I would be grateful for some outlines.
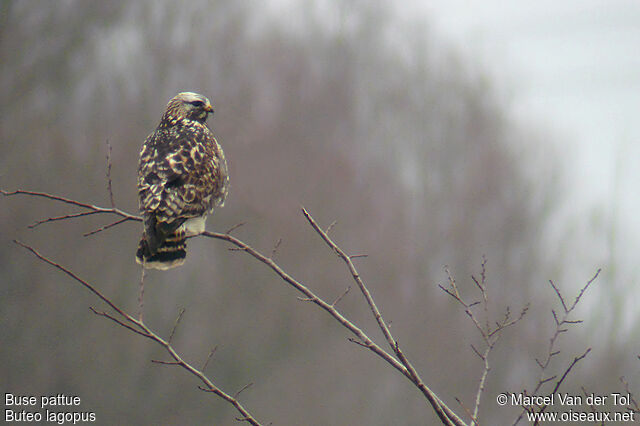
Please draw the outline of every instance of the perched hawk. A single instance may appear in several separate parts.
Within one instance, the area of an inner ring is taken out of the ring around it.
[[[228,175],[226,161],[222,149],[205,123],[209,113],[213,114],[213,109],[207,97],[191,92],[182,92],[170,100],[158,126],[146,139],[140,154],[138,173],[139,206],[144,222],[144,230],[136,255],[136,261],[144,267],[164,270],[183,264],[186,256],[186,238],[202,233],[205,228],[206,215],[215,208],[224,204],[228,189]]]

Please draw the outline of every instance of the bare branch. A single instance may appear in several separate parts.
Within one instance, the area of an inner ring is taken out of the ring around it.
[[[556,375],[552,375],[554,376],[551,376],[541,380],[541,384],[544,384],[553,380],[558,376]]]
[[[240,394],[245,390],[253,386],[253,382],[249,383],[244,386],[234,394],[234,398],[236,398],[237,399]]]
[[[387,342],[393,350],[396,346],[395,342],[388,328],[382,319],[380,312],[375,303],[369,291],[364,284],[357,270],[348,255],[340,248],[332,240],[320,227],[307,211],[306,209],[302,208],[302,212],[313,228],[322,238],[325,242],[346,264],[352,276],[365,298]]]
[[[135,328],[123,322],[111,315],[103,311],[98,311],[92,307],[88,307],[94,314],[107,318],[125,328],[128,329],[133,332],[141,335],[148,338],[152,337],[148,334],[138,330]]]
[[[210,351],[201,369],[201,371],[203,371],[204,372],[209,362],[210,361],[217,350],[218,346],[216,344]]]
[[[80,278],[72,272],[59,264],[52,261],[40,254],[40,253],[30,246],[17,240],[13,240],[13,242],[28,250],[38,258],[43,261],[65,273],[67,275],[84,286],[97,296],[123,317],[139,327],[138,322],[123,311],[90,284],[86,281]]]
[[[460,300],[458,296],[453,292],[447,289],[441,285],[439,283],[438,287],[453,298],[458,301]]]
[[[171,365],[180,366],[182,365],[178,362],[174,361],[167,362],[169,361],[164,361],[152,359],[151,362],[153,363],[165,365]]]
[[[440,289],[450,296],[459,304],[464,308],[465,313],[471,320],[484,342],[485,346],[483,353],[472,344],[471,347],[473,351],[483,362],[483,368],[476,392],[472,413],[468,409],[467,412],[473,424],[478,425],[479,412],[481,399],[485,389],[486,382],[490,369],[489,357],[491,352],[499,340],[504,330],[520,321],[527,313],[529,305],[525,305],[517,318],[511,319],[511,309],[507,306],[503,318],[499,321],[495,321],[495,328],[490,327],[489,312],[488,306],[489,301],[486,278],[486,271],[487,259],[483,255],[481,266],[481,271],[479,279],[472,275],[471,278],[481,297],[481,301],[470,303],[466,302],[461,295],[455,280],[448,268],[445,268],[450,289],[439,284]],[[481,303],[483,306],[483,319],[471,308]]]
[[[583,295],[586,291],[597,278],[601,272],[601,268],[599,268],[594,275],[580,291],[578,295],[576,297],[570,309],[571,312],[579,302]]]
[[[337,304],[339,302],[343,299],[342,298],[348,294],[351,288],[351,286],[348,286],[346,290],[331,303],[331,306],[335,307]]]
[[[234,245],[237,250],[247,253],[270,268],[283,280],[305,296],[301,300],[312,302],[327,312],[346,328],[362,341],[369,342],[372,344],[371,349],[404,375],[408,374],[405,367],[371,340],[361,329],[347,319],[328,303],[318,297],[307,287],[287,273],[272,259],[266,256],[240,240],[228,234],[223,234],[206,231],[200,234],[205,237],[214,238],[226,241]]]
[[[563,297],[562,296],[560,290],[557,288],[552,280],[549,280],[549,282],[555,292],[563,307],[565,313],[569,312],[568,311],[568,309]]]
[[[476,424],[477,426],[477,422],[473,415],[469,409],[458,397],[455,397],[456,402],[461,406],[466,413],[472,420],[472,424]]]
[[[275,244],[272,250],[271,254],[271,258],[274,258],[280,245],[282,242],[282,238],[279,238]]]
[[[234,225],[226,231],[225,230],[225,234],[230,234],[235,230],[245,225],[247,223],[245,222],[241,222]]]
[[[185,308],[184,307],[180,309],[180,310],[170,334],[169,339],[168,337],[168,341],[170,344],[174,336],[176,330],[185,312]]]
[[[204,383],[208,392],[211,392],[233,405],[238,412],[242,414],[244,420],[253,425],[260,426],[260,424],[236,399],[215,386],[211,380],[205,376],[203,372],[197,369],[182,359],[182,358],[171,345],[169,341],[163,339],[147,327],[141,319],[137,320],[120,308],[113,302],[99,291],[90,283],[80,278],[68,269],[42,255],[33,248],[21,242],[14,240],[15,243],[21,246],[29,251],[39,259],[61,271],[82,285],[96,295],[119,315],[128,322],[122,321],[110,314],[90,308],[96,315],[102,316],[135,333],[148,338],[163,346],[176,363]],[[160,363],[169,363],[167,362],[157,362]]]
[[[317,305],[331,315],[343,326],[353,333],[362,345],[379,356],[410,380],[422,392],[444,424],[461,426],[465,423],[427,387],[393,338],[370,293],[364,284],[351,260],[362,255],[349,256],[333,242],[304,208],[303,213],[311,225],[322,237],[325,242],[342,258],[369,305],[372,312],[390,347],[397,357],[397,359],[374,342],[358,327],[338,312],[334,306],[340,298],[336,299],[333,305],[319,298],[310,290],[288,274],[270,258],[269,258],[229,234],[244,223],[236,225],[223,234],[205,232],[200,235],[224,240],[234,245],[233,250],[244,251],[268,266],[286,282],[304,295],[305,299]],[[13,192],[2,191],[2,195],[9,196],[18,194],[42,197],[80,207],[96,213],[113,214],[128,220],[140,221],[141,218],[122,211],[116,208],[104,208],[45,193],[18,190]],[[146,333],[151,333],[144,324],[142,315],[144,284],[144,267],[140,283],[139,316],[137,320],[122,311],[103,296],[100,297],[125,318]],[[207,385],[206,389],[218,395],[235,406],[238,411],[244,410],[233,398],[214,387],[202,373],[187,364],[184,368],[199,377]],[[181,362],[169,344],[154,334],[150,335],[153,340],[163,345],[177,362]],[[34,249],[28,248],[44,261],[59,268],[73,278],[88,285],[68,270],[41,257]],[[123,220],[106,226],[92,233],[109,228],[125,221]]]
[[[493,349],[493,345],[486,347],[485,351],[481,358],[482,358],[484,362],[484,366],[480,381],[476,392],[476,396],[475,400],[473,413],[471,417],[472,420],[475,425],[478,425],[478,420],[481,398],[484,392],[487,377],[490,370],[489,359],[489,355],[492,349]]]
[[[483,355],[477,350],[473,344],[470,344],[470,346],[474,352],[480,359],[484,361],[485,359],[484,355]]]
[[[107,164],[106,174],[107,180],[107,188],[110,200],[111,207],[114,208],[116,207],[112,187],[111,171],[112,165],[111,158],[112,150],[113,149],[107,138],[106,144],[107,146],[107,156],[106,154]]]
[[[354,338],[350,337],[349,336],[348,341],[349,341],[360,346],[367,348],[369,348],[369,346],[367,343],[363,342],[360,341]]]
[[[424,383],[413,366],[401,351],[397,342],[393,337],[368,289],[365,285],[353,263],[350,258],[328,235],[317,223],[304,207],[301,210],[305,217],[312,227],[321,237],[324,241],[344,262],[347,266],[353,278],[368,304],[377,323],[391,349],[393,350],[404,368],[402,372],[421,390],[436,412],[443,423],[447,424],[451,422],[455,424],[464,424]],[[365,339],[360,339],[366,343],[368,343]]]
[[[587,401],[589,400],[589,395],[590,395],[587,391],[584,386],[581,386],[581,389]],[[589,407],[592,413],[597,413],[598,411],[595,405],[593,404],[587,404]],[[603,419],[599,424],[599,426],[605,426],[605,423]]]
[[[139,321],[142,322],[143,320],[143,310],[144,304],[143,300],[144,296],[144,282],[146,271],[146,267],[145,269],[144,264],[141,269],[141,276],[139,284],[139,288],[138,307],[139,311],[138,313]]]
[[[640,407],[639,403],[635,400],[635,397],[633,393],[630,389],[630,385],[629,384],[624,376],[621,376],[619,379],[620,381],[623,385],[627,394],[628,396],[629,394],[630,403],[631,403],[629,407],[628,408],[635,411],[636,413],[640,413]]]
[[[131,219],[127,218],[123,218],[118,220],[104,226],[93,231],[83,234],[84,237],[87,237],[103,231],[111,228],[129,220]]]
[[[50,217],[36,222],[27,226],[30,230],[42,224],[51,222],[58,221],[75,218],[96,214],[102,212],[96,211],[87,211],[83,212],[54,217]]]
[[[307,287],[287,273],[272,259],[266,256],[240,240],[227,233],[223,234],[205,231],[202,236],[226,241],[234,245],[237,250],[247,253],[273,270],[281,279],[305,296],[298,299],[307,301],[315,304],[325,311],[355,336],[354,342],[370,350],[380,357],[414,383],[426,397],[444,424],[461,426],[465,423],[429,389],[425,384],[413,377],[408,368],[374,342],[358,327],[337,311],[335,307],[318,297]]]
[[[330,234],[329,233],[333,227],[337,224],[337,220],[335,220],[330,223],[330,225],[326,228],[325,233],[328,234]]]
[[[558,375],[552,375],[545,378],[552,359],[561,353],[556,347],[559,336],[568,331],[568,326],[582,323],[582,320],[570,320],[569,317],[579,302],[586,291],[599,275],[601,269],[598,269],[594,276],[582,287],[571,306],[567,305],[558,287],[550,280],[549,282],[561,304],[564,312],[561,317],[552,309],[551,311],[556,328],[554,333],[549,340],[546,358],[542,360],[536,358],[535,360],[540,369],[540,375],[537,383],[530,395],[538,395],[544,385],[556,379]],[[576,364],[587,356],[591,349],[589,347],[583,354],[574,358],[567,368],[556,382],[553,389],[548,394],[550,395],[556,392]],[[524,408],[512,425],[516,425],[523,417],[526,412]],[[539,413],[545,411],[547,406],[543,406],[538,409]]]
[[[349,259],[362,258],[368,257],[368,254],[358,254],[356,255],[351,255],[350,254]]]
[[[112,214],[134,221],[142,221],[142,219],[138,216],[130,214],[116,208],[104,208],[70,199],[63,197],[41,192],[20,190],[10,191],[1,190],[0,188],[0,193],[5,196],[24,195],[40,197],[87,209],[96,213]]]
[[[508,322],[509,317],[507,314],[505,317],[504,322],[497,324],[497,328],[490,333],[489,334],[490,337],[498,333],[499,333],[505,329],[514,325],[521,321],[527,313],[531,304],[527,303],[523,308],[520,313],[518,317]]]
[[[582,355],[575,357],[568,367],[564,372],[560,379],[557,381],[555,386],[552,392],[550,393],[556,393],[570,372],[577,363],[586,357],[591,350],[590,346]]]

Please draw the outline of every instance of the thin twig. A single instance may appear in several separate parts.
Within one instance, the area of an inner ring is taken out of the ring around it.
[[[635,400],[635,396],[634,395],[630,389],[630,385],[629,384],[624,376],[621,376],[619,379],[620,381],[623,385],[627,394],[629,397],[631,405],[628,407],[636,413],[640,413],[640,407],[639,403]]]
[[[97,211],[86,211],[83,212],[54,217],[50,217],[36,222],[27,226],[30,229],[36,228],[38,226],[45,223],[64,220],[69,219],[92,215],[102,212]]]
[[[477,425],[476,419],[473,416],[473,415],[463,402],[457,397],[453,397],[456,401],[463,409],[472,420],[472,424],[476,424]]]
[[[210,361],[217,350],[218,346],[216,344],[210,351],[201,369],[201,371],[203,371],[204,372],[209,362]]]
[[[148,338],[152,337],[148,334],[138,330],[135,328],[125,323],[111,315],[103,311],[99,311],[92,307],[88,307],[92,312],[98,316],[101,316],[111,320],[115,322],[121,326],[128,329],[133,332],[141,335]]]
[[[549,341],[546,357],[542,360],[535,358],[535,361],[540,369],[540,373],[538,381],[530,395],[534,396],[539,394],[544,385],[556,379],[557,375],[548,376],[547,371],[551,363],[552,359],[560,354],[560,350],[555,349],[559,337],[568,330],[567,326],[583,323],[582,320],[569,320],[569,316],[573,311],[590,285],[596,280],[602,269],[598,269],[594,275],[581,289],[571,305],[572,306],[568,306],[558,286],[551,280],[549,282],[553,290],[561,304],[563,309],[563,313],[560,317],[555,310],[551,310],[552,316],[556,327],[554,332]],[[574,359],[556,382],[554,387],[549,394],[550,395],[556,392],[564,381],[567,376],[576,364],[587,356],[591,349],[589,347],[583,354],[574,358]],[[527,410],[523,409],[513,423],[514,426],[520,422]],[[547,406],[543,406],[538,408],[538,412],[542,412],[546,410]]]
[[[350,255],[349,258],[351,259],[360,258],[364,258],[368,257],[368,254],[359,254],[355,255]]]
[[[146,271],[145,265],[142,265],[141,272],[141,276],[139,284],[139,288],[138,307],[139,311],[138,313],[139,317],[139,321],[142,322],[143,320],[143,309],[144,301],[143,303],[144,293],[144,282]]]
[[[247,223],[245,222],[241,222],[234,225],[226,231],[225,230],[225,234],[230,234],[235,230],[245,225]]]
[[[114,208],[116,207],[112,187],[111,171],[112,165],[111,159],[112,147],[107,138],[106,144],[107,146],[107,157],[106,155],[107,163],[106,175],[107,179],[107,189],[109,194],[111,207]]]
[[[561,385],[564,381],[569,373],[577,363],[586,357],[591,350],[592,348],[588,347],[582,355],[575,357],[568,367],[564,372],[560,379],[557,381],[552,392],[551,393],[553,394],[557,392]]]
[[[279,238],[275,244],[272,250],[271,254],[271,258],[274,258],[276,254],[278,249],[282,242],[282,238]]]
[[[87,233],[83,234],[84,238],[106,230],[132,219],[127,218],[123,218],[121,219],[120,219],[95,230],[91,231]]]
[[[567,313],[569,309],[568,309],[563,297],[560,291],[556,286],[552,280],[549,280],[549,282],[551,286],[555,292],[563,307],[565,313]]]
[[[581,355],[574,358],[573,360],[565,370],[560,378],[556,382],[553,389],[549,394],[550,395],[556,394],[561,385],[564,381],[570,372],[577,363],[586,357],[591,350],[591,348],[587,348],[587,350]],[[544,412],[550,405],[543,405],[539,410],[540,413]],[[551,377],[544,381],[546,382],[550,381],[557,376]]]
[[[324,232],[327,234],[329,234],[329,233],[332,229],[337,223],[337,220],[335,220],[331,222]]]
[[[250,383],[249,383],[244,386],[234,394],[234,398],[237,399],[242,392],[247,389],[254,385],[253,384],[252,382]]]
[[[127,314],[95,288],[86,281],[80,278],[73,272],[59,264],[54,262],[40,254],[40,253],[30,246],[17,240],[13,240],[13,242],[29,251],[39,259],[60,270],[67,275],[84,286],[107,304],[115,311],[130,322],[132,322],[140,328],[138,322]]]
[[[584,386],[581,386],[581,390],[582,390],[584,395],[586,399],[586,401],[589,401],[590,394],[587,391]],[[593,403],[590,404],[587,404],[589,407],[592,413],[596,413],[599,411]],[[603,419],[598,425],[599,426],[605,426],[605,423]]]
[[[472,412],[467,409],[467,412],[472,421],[472,425],[478,425],[479,410],[482,396],[485,390],[486,381],[490,370],[489,355],[499,340],[504,330],[520,321],[526,315],[529,305],[525,305],[518,317],[512,320],[511,317],[511,312],[508,306],[501,321],[495,321],[495,328],[490,327],[489,312],[488,306],[489,302],[486,279],[486,270],[487,260],[485,256],[482,257],[480,280],[472,275],[471,278],[481,296],[481,301],[470,303],[466,302],[461,295],[455,280],[449,269],[445,266],[445,270],[448,279],[449,289],[440,284],[438,287],[451,297],[464,308],[465,314],[469,317],[484,341],[485,347],[482,353],[472,344],[471,347],[473,351],[483,363],[483,368],[476,392],[475,399]],[[472,308],[482,302],[484,321],[479,318]]]
[[[63,197],[42,192],[28,191],[23,190],[7,191],[0,189],[0,193],[5,196],[24,195],[46,198],[51,200],[58,201],[63,203],[80,207],[99,213],[105,213],[112,214],[135,221],[142,221],[141,217],[127,213],[117,208],[104,208]]]
[[[168,341],[170,344],[174,336],[176,330],[185,312],[185,308],[184,307],[180,309],[180,310],[170,334],[169,339],[168,337]]]
[[[331,306],[335,307],[337,304],[339,302],[348,294],[351,288],[351,286],[348,286],[346,290],[332,302]]]
[[[349,337],[348,340],[349,341],[353,343],[363,347],[367,348],[371,347],[366,342],[362,342],[358,340],[355,338]]]
[[[152,359],[151,362],[153,363],[165,365],[169,365],[182,366],[179,362],[173,361],[164,361]]]

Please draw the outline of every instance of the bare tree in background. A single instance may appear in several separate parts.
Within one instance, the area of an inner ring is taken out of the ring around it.
[[[332,254],[300,223],[299,206],[304,205],[323,224],[338,218],[337,239],[346,253],[368,253],[369,258],[354,260],[395,335],[415,366],[449,406],[461,410],[454,397],[472,407],[478,387],[462,385],[468,377],[477,378],[482,362],[467,344],[483,345],[456,302],[436,287],[446,279],[441,267],[447,263],[463,284],[474,272],[483,253],[489,259],[492,295],[489,313],[499,320],[506,305],[517,309],[531,301],[526,324],[505,333],[491,356],[495,366],[486,382],[485,396],[537,382],[540,373],[535,359],[543,360],[554,325],[547,308],[554,296],[545,282],[562,277],[564,261],[557,248],[544,246],[544,237],[559,196],[556,164],[535,156],[536,134],[515,127],[504,112],[505,104],[491,80],[430,35],[429,22],[403,23],[382,2],[314,3],[282,10],[272,3],[206,1],[176,2],[26,2],[2,2],[0,14],[0,188],[35,188],[101,206],[111,205],[104,191],[104,140],[112,143],[114,203],[126,211],[135,211],[135,163],[142,141],[170,96],[184,89],[208,94],[217,109],[213,125],[227,153],[232,181],[229,202],[210,225],[222,231],[243,220],[248,224],[233,233],[267,255],[282,240],[273,258],[289,272],[314,286],[317,295],[330,303],[348,287],[348,276],[339,268],[329,267]],[[253,381],[252,391],[241,394],[244,403],[262,417],[290,425],[306,417],[311,424],[392,424],[401,418],[409,425],[437,420],[416,391],[344,338],[344,334],[285,287],[272,284],[278,277],[221,246],[199,238],[189,242],[194,254],[180,272],[147,276],[145,313],[156,330],[170,331],[182,307],[187,313],[171,343],[181,348],[186,359],[200,360],[215,344],[219,347],[207,371],[230,394]],[[45,265],[34,262],[10,244],[0,244],[0,335],[0,384],[27,394],[76,393],[109,424],[126,419],[137,424],[231,423],[238,414],[219,401],[204,405],[190,378],[171,368],[161,374],[148,359],[164,359],[159,349],[109,326],[85,320],[94,297],[80,293],[76,304],[69,304],[68,281]],[[130,311],[135,311],[138,270],[131,260],[135,242],[129,223],[85,239],[82,235],[105,225],[96,214],[76,223],[41,224],[36,234],[25,227],[46,215],[67,215],[42,200],[0,197],[0,240],[22,239],[83,277]],[[604,347],[596,341],[585,363],[591,374],[584,388],[619,389],[618,376],[635,366],[636,341]],[[337,305],[371,337],[384,338],[354,288]],[[566,356],[584,352],[582,341],[593,333],[591,317],[583,315],[586,325],[564,340]],[[485,424],[499,424],[505,415],[489,402],[479,415]],[[560,371],[565,358],[553,357],[550,365]],[[580,393],[579,386],[568,380],[562,389]],[[567,282],[586,282],[587,275]],[[323,395],[321,402],[307,395]]]

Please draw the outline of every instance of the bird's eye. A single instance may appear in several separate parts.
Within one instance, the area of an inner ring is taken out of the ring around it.
[[[191,102],[192,105],[199,108],[204,106],[204,102],[200,101],[201,100],[198,100]]]

